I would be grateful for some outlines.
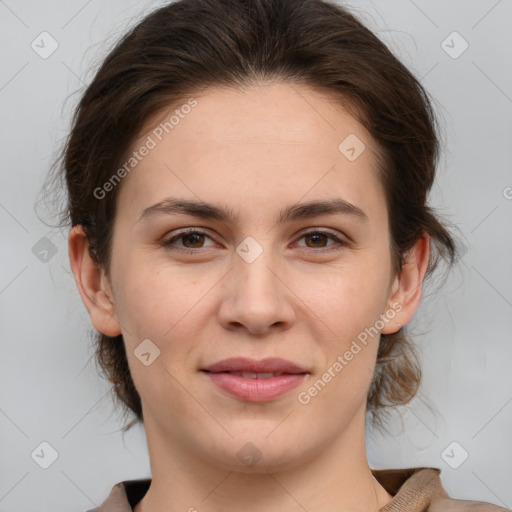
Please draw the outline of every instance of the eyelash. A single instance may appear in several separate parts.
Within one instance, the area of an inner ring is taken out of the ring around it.
[[[161,244],[166,250],[173,251],[179,251],[186,254],[191,254],[196,253],[202,248],[190,249],[178,247],[172,247],[172,243],[188,235],[195,234],[200,234],[211,238],[207,233],[207,232],[197,228],[189,228],[181,231],[169,239],[162,241]],[[307,249],[311,249],[316,252],[327,253],[339,250],[343,247],[348,246],[348,242],[337,237],[337,236],[330,232],[329,232],[316,229],[302,234],[299,240],[307,236],[319,234],[324,235],[338,243],[338,247],[333,247],[329,249],[322,248],[318,249],[305,247]]]

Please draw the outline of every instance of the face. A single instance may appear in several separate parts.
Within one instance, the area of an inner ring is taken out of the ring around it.
[[[169,119],[178,105],[151,118],[133,147],[134,152],[151,139],[156,143],[123,180],[119,192],[112,244],[111,275],[112,311],[124,339],[132,377],[142,400],[146,431],[166,441],[168,447],[230,469],[250,471],[263,468],[285,469],[363,433],[367,392],[373,376],[380,332],[396,332],[398,322],[405,323],[392,268],[387,208],[376,166],[376,145],[360,124],[326,97],[302,86],[275,83],[255,85],[241,90],[212,88],[194,97],[197,103],[166,133],[158,123]],[[315,202],[336,204],[336,210],[300,206]],[[201,208],[183,207],[183,201],[209,203],[210,209]],[[263,458],[252,470],[245,456]]]

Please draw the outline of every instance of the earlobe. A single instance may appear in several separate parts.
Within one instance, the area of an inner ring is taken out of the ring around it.
[[[80,294],[83,302],[90,315],[91,321],[96,330],[108,336],[114,337],[122,333],[117,317],[112,291],[103,269],[98,264],[90,255],[88,241],[82,225],[75,225],[70,232],[68,242],[70,265]]]
[[[395,277],[388,302],[388,308],[394,305],[393,309],[397,311],[393,319],[386,324],[382,330],[382,334],[391,334],[396,332],[410,321],[418,307],[422,296],[423,283],[430,257],[430,239],[429,235],[425,233],[416,243],[407,255],[401,273]],[[400,304],[400,308],[396,308],[396,304]]]

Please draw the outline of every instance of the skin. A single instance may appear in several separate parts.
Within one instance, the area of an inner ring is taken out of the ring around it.
[[[384,333],[394,332],[409,322],[419,304],[429,253],[429,237],[419,238],[399,276],[392,273],[388,217],[383,188],[378,178],[375,143],[359,122],[325,96],[302,86],[276,82],[255,84],[240,90],[213,87],[194,96],[199,104],[121,181],[114,229],[110,280],[89,256],[83,229],[76,225],[69,235],[70,261],[77,285],[94,327],[108,336],[123,335],[132,376],[142,401],[153,483],[145,497],[135,506],[135,512],[244,510],[249,511],[377,511],[393,498],[372,476],[365,449],[365,401],[374,371],[379,337],[369,338],[367,345],[305,406],[297,400],[349,347],[358,335],[398,303],[401,309],[380,330]],[[199,369],[233,355],[258,359],[275,356],[293,361],[311,372],[299,387],[269,402],[253,403],[232,397],[216,387]],[[236,224],[178,214],[162,214],[137,223],[141,211],[169,196],[207,201],[230,208],[240,216]],[[287,205],[339,197],[364,210],[367,222],[348,214],[324,215],[276,225],[275,216]],[[166,249],[161,242],[187,227],[205,228],[207,236],[197,239],[184,236],[174,242],[174,247],[192,249],[194,255]],[[357,159],[351,162],[337,148],[349,134],[355,134],[367,147]],[[252,264],[241,258],[235,250],[248,235],[254,238],[264,251]],[[160,349],[160,356],[146,367],[133,353],[143,339],[149,339]],[[262,455],[252,468],[242,464],[236,453],[250,441]],[[318,227],[352,243],[341,247],[333,239],[304,237],[302,232]],[[139,148],[151,129],[175,109],[151,117],[133,148]]]

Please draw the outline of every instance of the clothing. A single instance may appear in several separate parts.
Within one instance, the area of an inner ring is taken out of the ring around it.
[[[511,512],[510,510],[487,502],[454,499],[450,497],[443,487],[440,478],[441,469],[432,467],[416,467],[401,469],[371,470],[375,478],[393,497],[379,512]],[[133,512],[133,507],[143,498],[150,486],[151,478],[122,481],[113,487],[110,494],[99,508],[91,509],[85,512]]]

